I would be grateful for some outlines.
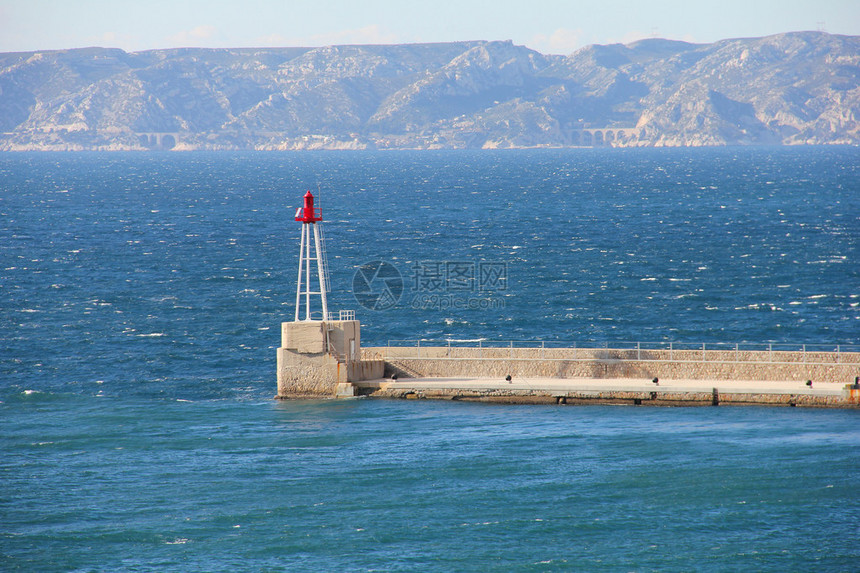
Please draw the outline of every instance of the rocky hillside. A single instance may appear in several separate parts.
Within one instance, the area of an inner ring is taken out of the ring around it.
[[[45,149],[283,149],[318,148],[485,148],[561,146],[686,146],[695,145],[860,143],[860,37],[803,32],[701,45],[654,39],[626,45],[593,45],[568,56],[547,56],[509,42],[467,42],[434,44],[266,49],[178,49],[128,53],[115,49],[94,49],[0,54],[0,150]]]

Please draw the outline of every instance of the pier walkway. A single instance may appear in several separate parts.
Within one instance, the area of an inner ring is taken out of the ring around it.
[[[791,381],[700,380],[692,379],[660,379],[656,385],[652,380],[620,378],[514,378],[510,382],[498,378],[407,378],[394,380],[374,380],[355,383],[357,393],[379,397],[426,399],[442,399],[512,403],[601,404],[662,405],[754,405],[860,408],[860,389],[851,389],[843,383],[823,382],[808,386],[805,382]]]

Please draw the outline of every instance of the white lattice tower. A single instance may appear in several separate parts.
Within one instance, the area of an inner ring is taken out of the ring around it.
[[[302,230],[297,285],[295,321],[303,320],[308,321],[313,320],[311,306],[311,294],[320,296],[321,320],[326,320],[328,316],[326,293],[328,289],[328,283],[326,272],[325,252],[321,235],[320,224],[322,220],[321,209],[314,207],[314,197],[309,190],[304,196],[304,206],[297,210],[295,220],[302,223]],[[315,265],[315,273],[317,281],[317,290],[311,290],[312,274],[311,266]],[[304,318],[300,320],[302,303],[305,307]],[[313,243],[310,241],[313,234]]]

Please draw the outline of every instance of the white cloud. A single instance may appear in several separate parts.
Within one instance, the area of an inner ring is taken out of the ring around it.
[[[316,47],[330,45],[363,44],[394,44],[400,41],[397,35],[382,29],[376,25],[371,25],[362,28],[343,30],[300,37],[291,37],[275,33],[260,37],[256,39],[260,46],[274,47],[278,46],[303,47]]]
[[[208,25],[199,25],[189,30],[185,30],[168,37],[166,44],[169,46],[202,46],[217,36],[217,30],[214,26]]]
[[[535,36],[528,42],[528,46],[544,54],[561,54],[568,55],[583,45],[582,38],[583,34],[581,30],[573,30],[560,28],[549,34],[539,34]]]
[[[279,34],[270,34],[268,35],[255,38],[252,44],[255,47],[294,47],[300,45],[295,43],[288,38]]]
[[[396,35],[382,30],[376,25],[371,25],[362,28],[337,32],[330,34],[323,34],[313,37],[324,42],[324,44],[391,44],[399,42]]]
[[[192,37],[198,39],[208,39],[214,36],[216,32],[216,28],[214,26],[206,25],[202,25],[194,28],[189,32]]]

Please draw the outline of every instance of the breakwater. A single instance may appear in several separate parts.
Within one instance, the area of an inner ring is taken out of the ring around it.
[[[412,347],[378,347],[364,349],[365,355],[384,361],[386,379],[360,382],[356,386],[356,393],[378,397],[444,399],[514,403],[674,405],[762,405],[853,408],[860,407],[860,389],[855,382],[860,373],[860,353],[837,351],[807,351],[751,350],[738,347],[726,350],[692,349],[594,348],[496,348],[416,345]]]
[[[769,345],[761,348],[748,345],[678,345],[671,342],[666,348],[638,343],[616,348],[549,347],[541,343],[523,343],[531,346],[483,346],[430,345],[417,341],[412,345],[361,348],[359,322],[355,320],[306,321],[282,322],[281,346],[277,351],[278,398],[351,397],[360,395],[390,398],[425,398],[514,403],[676,405],[756,404],[794,406],[859,408],[860,404],[860,352],[838,346],[834,348],[801,346],[799,350],[787,350]]]
[[[777,381],[806,380],[847,384],[860,374],[860,352],[830,351],[783,351],[770,349],[754,350],[738,348],[712,350],[706,347],[691,349],[661,348],[587,348],[422,346],[374,347],[364,349],[364,355],[385,360],[387,373],[413,377],[502,377],[506,376],[560,378],[601,378],[723,380]]]
[[[371,381],[357,383],[357,393],[381,398],[434,399],[504,403],[580,405],[591,404],[618,404],[664,406],[695,406],[744,405],[790,406],[842,408],[860,408],[860,386],[823,383],[811,387],[795,382],[716,381],[662,380],[657,385],[644,380],[624,379],[571,379],[513,378],[509,381],[496,378],[408,378]]]

